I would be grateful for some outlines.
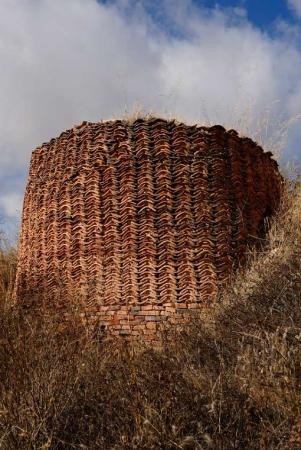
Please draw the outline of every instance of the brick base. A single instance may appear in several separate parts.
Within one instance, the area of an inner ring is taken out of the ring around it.
[[[85,312],[80,314],[81,318],[93,326],[96,333],[103,338],[120,337],[126,340],[135,338],[150,341],[157,341],[160,333],[175,325],[180,326],[192,320],[191,318],[199,315],[201,308],[204,309],[204,305],[197,303],[183,304],[185,303],[179,303],[175,305],[171,304],[167,304],[159,306],[155,305],[136,306],[103,306],[98,312]]]

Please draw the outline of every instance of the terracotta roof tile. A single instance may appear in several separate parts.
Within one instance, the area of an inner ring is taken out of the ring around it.
[[[275,161],[249,138],[240,138],[235,130],[226,131],[221,125],[210,128],[178,124],[160,119],[139,119],[132,124],[122,121],[95,123],[84,122],[35,150],[32,156],[24,204],[16,288],[16,296],[21,299],[28,292],[63,284],[68,289],[81,287],[89,298],[88,305],[137,305],[206,303],[211,300],[243,259],[247,245],[262,229],[264,218],[277,208],[280,201],[282,180]]]

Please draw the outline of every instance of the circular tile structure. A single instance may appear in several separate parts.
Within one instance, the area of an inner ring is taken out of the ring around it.
[[[243,260],[247,246],[264,232],[265,221],[279,206],[282,180],[275,161],[249,138],[240,138],[234,130],[226,131],[222,126],[202,127],[153,118],[131,122],[119,120],[96,123],[82,123],[33,151],[24,204],[15,294],[20,301],[29,297],[51,296],[57,289],[64,300],[64,292],[80,295],[85,313],[97,319],[99,324],[113,334],[127,335],[143,334],[151,336],[168,323],[182,323],[192,314],[214,299],[219,289]]]

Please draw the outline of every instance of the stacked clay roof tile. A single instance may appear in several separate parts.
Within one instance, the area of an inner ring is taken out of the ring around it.
[[[116,334],[156,330],[158,317],[168,321],[170,317],[181,322],[181,311],[197,309],[214,298],[220,286],[224,284],[243,259],[248,244],[262,232],[265,218],[273,213],[280,203],[282,180],[275,161],[249,138],[240,138],[234,130],[227,131],[221,126],[206,127],[192,126],[161,119],[139,119],[132,123],[120,120],[96,123],[83,123],[38,148],[33,152],[25,198],[16,285],[16,295],[20,300],[34,293],[45,294],[56,290],[79,293],[85,300],[85,308],[99,315],[99,320],[113,329]]]

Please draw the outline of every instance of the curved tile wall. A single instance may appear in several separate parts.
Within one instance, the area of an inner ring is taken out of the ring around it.
[[[32,155],[29,178],[25,196],[15,293],[18,299],[51,295],[58,289],[63,302],[64,293],[76,292],[83,300],[85,313],[110,333],[124,335],[147,334],[151,340],[157,330],[169,323],[181,323],[215,297],[219,289],[243,260],[247,245],[261,235],[265,218],[273,213],[280,203],[282,179],[275,161],[249,138],[240,138],[234,130],[227,131],[221,126],[206,127],[192,126],[161,119],[139,119],[132,123],[120,120],[96,123],[83,123],[36,149]]]

